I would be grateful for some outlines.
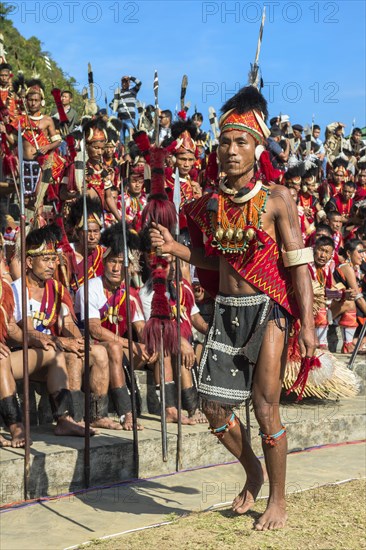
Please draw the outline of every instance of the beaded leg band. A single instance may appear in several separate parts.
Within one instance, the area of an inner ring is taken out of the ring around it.
[[[274,447],[280,439],[282,439],[286,434],[286,429],[283,425],[281,429],[281,430],[276,433],[271,435],[265,434],[260,430],[259,429],[259,434],[262,439],[264,442],[272,447]]]
[[[228,422],[222,426],[217,428],[214,428],[210,426],[208,429],[210,429],[212,434],[218,438],[219,439],[221,439],[225,434],[227,432],[234,427],[236,426],[234,425],[239,425],[239,420],[233,412]]]

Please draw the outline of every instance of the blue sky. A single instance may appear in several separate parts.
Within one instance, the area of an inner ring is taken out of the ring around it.
[[[188,74],[189,84],[186,99],[191,101],[190,114],[196,105],[205,117],[204,127],[208,128],[208,107],[212,105],[218,110],[239,86],[246,84],[250,61],[254,58],[260,22],[262,5],[266,5],[267,15],[260,58],[260,65],[265,86],[263,92],[269,104],[270,117],[281,113],[290,115],[292,123],[310,124],[312,118],[324,128],[327,123],[338,120],[346,124],[346,132],[350,129],[354,118],[357,126],[365,126],[365,5],[364,1],[242,1],[219,2],[213,1],[131,1],[46,0],[8,2],[15,5],[15,11],[11,16],[15,26],[26,38],[35,35],[60,66],[78,81],[80,90],[87,81],[87,62],[91,61],[101,106],[104,106],[104,93],[111,99],[114,87],[123,74],[131,74],[141,79],[143,84],[138,98],[147,103],[154,103],[152,86],[154,69],[158,69],[160,85],[159,100],[160,107],[174,109],[179,102],[182,74]]]

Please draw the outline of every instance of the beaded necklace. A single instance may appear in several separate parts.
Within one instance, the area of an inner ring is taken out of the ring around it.
[[[244,253],[249,246],[250,242],[256,238],[257,230],[262,228],[262,213],[266,211],[265,209],[268,197],[270,193],[269,189],[262,184],[258,192],[243,204],[237,204],[233,202],[231,195],[224,192],[221,186],[218,193],[218,205],[217,212],[209,212],[211,231],[213,236],[212,245],[220,250],[224,253]]]

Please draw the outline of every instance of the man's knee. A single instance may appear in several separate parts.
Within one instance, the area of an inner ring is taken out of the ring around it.
[[[257,388],[253,388],[252,397],[252,402],[255,415],[261,427],[266,427],[266,429],[270,429],[269,427],[278,420],[279,414],[279,392],[273,391],[274,392],[263,390],[265,391],[260,390]]]
[[[95,366],[100,367],[104,367],[108,365],[108,355],[107,351],[105,347],[101,345],[92,345],[91,348],[90,355],[91,363],[95,368]]]
[[[121,344],[116,342],[109,342],[106,346],[106,350],[110,361],[116,361],[121,364],[123,357],[123,348]]]
[[[209,421],[210,425],[216,427],[225,424],[232,413],[232,406],[219,403],[214,401],[210,401],[203,398],[201,407],[202,411],[205,415]]]

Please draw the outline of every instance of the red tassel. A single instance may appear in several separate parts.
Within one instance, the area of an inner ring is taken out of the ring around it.
[[[139,132],[134,133],[133,138],[133,139],[148,163],[150,163],[150,148],[151,146],[150,141],[148,136],[145,132],[141,131]]]
[[[145,326],[143,334],[143,339],[149,353],[159,352],[161,344],[161,331],[163,328],[164,350],[165,353],[176,353],[178,344],[177,337],[177,329],[175,320],[171,318],[171,310],[166,293],[167,289],[166,283],[167,273],[167,264],[166,260],[156,257],[153,261],[153,270],[152,274],[153,282],[153,289],[154,293],[152,298],[151,309],[151,315]]]
[[[267,182],[271,182],[271,181],[275,182],[279,179],[282,179],[283,172],[274,168],[271,162],[269,152],[266,150],[264,150],[261,155],[259,160],[261,172],[263,173]]]
[[[205,174],[206,181],[209,180],[215,183],[218,179],[218,165],[216,151],[213,152],[211,152],[208,158]]]
[[[186,120],[187,116],[187,114],[185,110],[182,110],[177,113],[177,114],[180,119],[184,121]]]
[[[176,213],[174,203],[170,202],[167,198],[156,199],[150,198],[142,213],[141,221],[143,226],[150,223],[153,221],[156,223],[160,224],[169,229],[170,233],[172,231],[175,225],[176,221]]]
[[[303,357],[301,361],[301,365],[300,370],[298,376],[296,380],[289,390],[287,391],[286,395],[299,388],[300,392],[298,396],[296,401],[301,401],[307,382],[310,371],[316,368],[321,367],[321,363],[318,357],[313,356],[311,357]]]
[[[52,96],[53,94],[54,99],[60,119],[60,123],[66,123],[68,122],[68,118],[65,112],[64,107],[61,100],[61,93],[60,89],[54,88],[51,91]]]

